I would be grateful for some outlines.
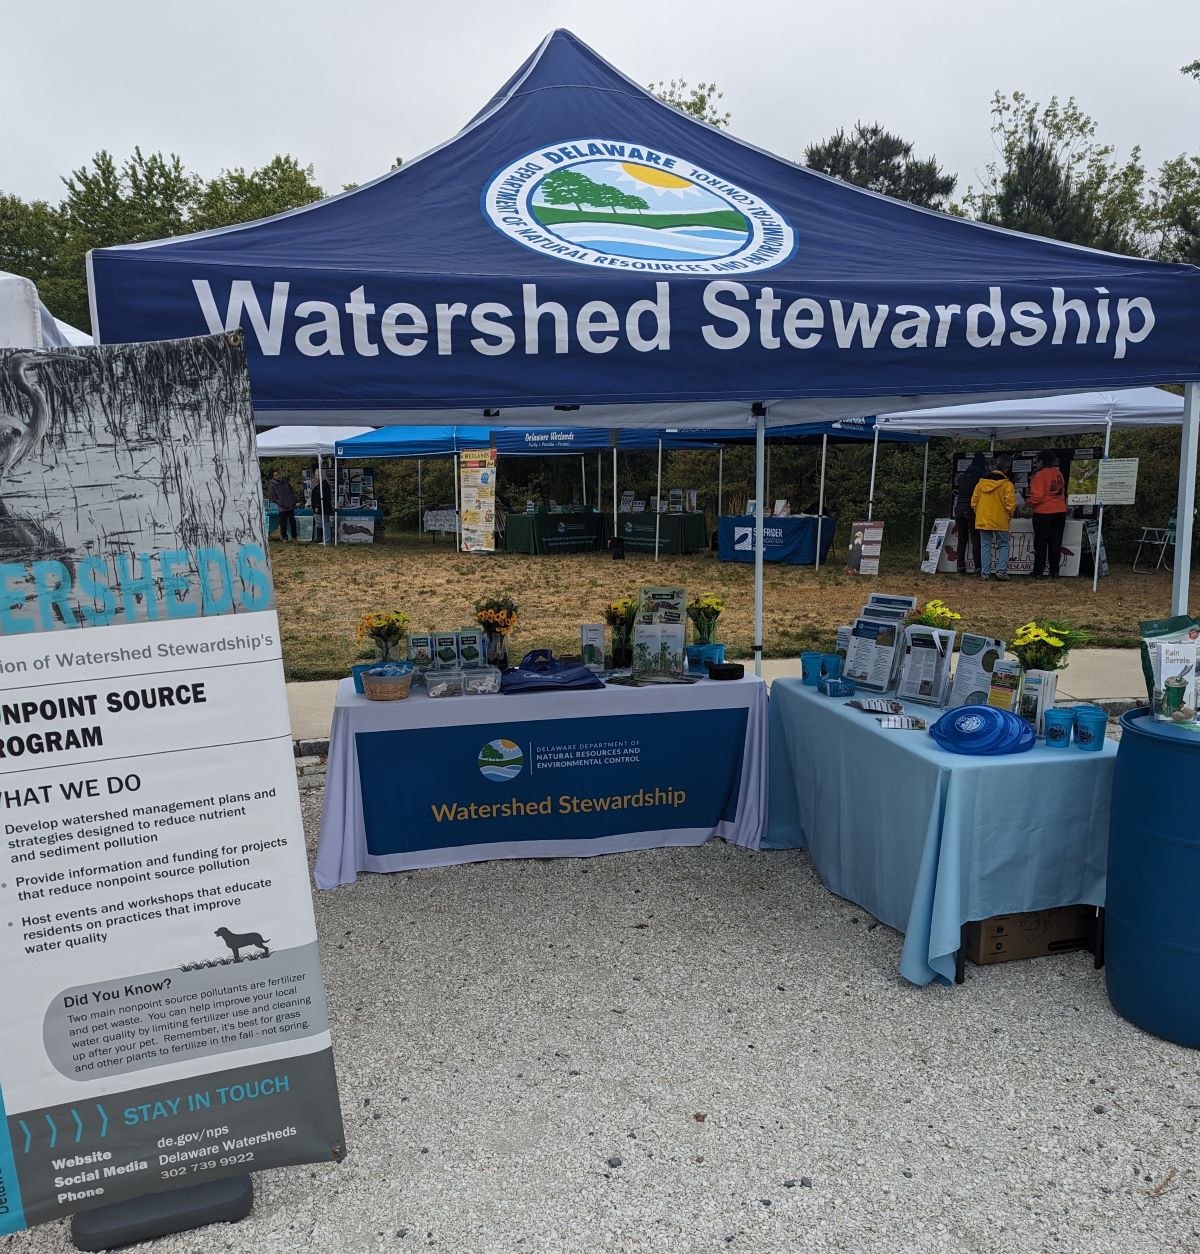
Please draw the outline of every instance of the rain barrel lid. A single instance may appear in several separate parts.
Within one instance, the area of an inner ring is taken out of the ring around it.
[[[1178,745],[1190,746],[1200,750],[1200,731],[1153,719],[1149,707],[1138,707],[1123,714],[1120,719],[1123,734],[1134,734],[1141,735]]]

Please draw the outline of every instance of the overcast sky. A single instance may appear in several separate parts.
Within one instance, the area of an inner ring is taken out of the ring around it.
[[[1037,99],[1072,95],[1099,123],[1099,137],[1124,152],[1139,142],[1151,167],[1182,151],[1200,152],[1200,84],[1180,75],[1179,66],[1200,56],[1199,0],[1008,0],[1002,5],[969,0],[843,0],[832,3],[753,3],[748,0],[526,0],[522,4],[461,0],[417,4],[402,0],[209,0],[191,5],[169,0],[59,0],[43,6],[0,0],[5,67],[0,80],[0,191],[58,200],[61,176],[103,147],[122,157],[135,146],[178,152],[189,167],[207,176],[231,166],[253,167],[284,151],[314,165],[317,179],[328,191],[384,173],[396,155],[412,158],[456,131],[554,26],[566,26],[635,79],[715,80],[724,93],[734,134],[788,157],[801,158],[806,144],[858,119],[879,120],[959,175],[959,195],[991,157],[989,105],[993,90],[1022,90]]]

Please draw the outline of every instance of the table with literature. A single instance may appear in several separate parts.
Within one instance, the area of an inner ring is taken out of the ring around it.
[[[352,680],[341,680],[334,710],[315,880],[321,889],[352,882],[360,871],[391,872],[496,859],[583,856],[669,846],[697,846],[716,836],[751,850],[758,849],[765,824],[767,695],[764,681],[751,675],[735,681],[629,686],[610,684],[598,689],[431,697],[419,686],[404,700],[374,702],[356,694]]]
[[[539,513],[508,513],[505,533],[505,551],[532,554],[556,554],[603,549],[606,529],[606,517],[594,511],[586,511]]]
[[[913,984],[954,981],[962,925],[972,920],[1078,904],[1104,905],[1110,797],[1116,754],[1116,742],[1108,741],[1101,753],[1046,747],[1043,741],[1024,754],[972,757],[943,751],[924,730],[888,730],[873,716],[790,678],[774,682],[770,701],[768,829],[763,848],[808,848],[818,874],[829,890],[862,906],[882,922],[905,934],[899,970]],[[933,723],[943,710],[907,701],[903,711]]]

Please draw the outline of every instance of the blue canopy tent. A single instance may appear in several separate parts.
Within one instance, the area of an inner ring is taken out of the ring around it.
[[[262,221],[169,240],[93,250],[87,258],[93,329],[102,342],[149,340],[245,328],[255,406],[263,421],[552,425],[569,402],[574,426],[738,426],[756,429],[759,488],[766,426],[994,398],[1175,382],[1189,385],[1178,512],[1180,551],[1190,552],[1200,386],[1200,272],[1025,236],[897,202],[804,169],[671,109],[565,31],[554,31],[455,138],[386,176],[339,196]],[[1176,563],[1175,609],[1186,606],[1187,561]]]
[[[422,473],[422,461],[426,458],[448,456],[454,458],[455,512],[458,513],[458,453],[465,449],[488,448],[489,432],[486,427],[422,426],[392,426],[369,431],[338,441],[334,450],[334,474],[336,483],[339,458],[371,459],[404,457],[418,459],[418,532],[424,529]],[[460,535],[456,531],[456,545]]]

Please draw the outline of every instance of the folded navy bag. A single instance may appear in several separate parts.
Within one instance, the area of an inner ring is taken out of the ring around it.
[[[581,663],[565,662],[555,658],[550,649],[539,649],[528,653],[518,666],[505,671],[501,678],[501,692],[506,693],[535,692],[560,690],[569,691],[603,688],[604,684],[592,671]]]

